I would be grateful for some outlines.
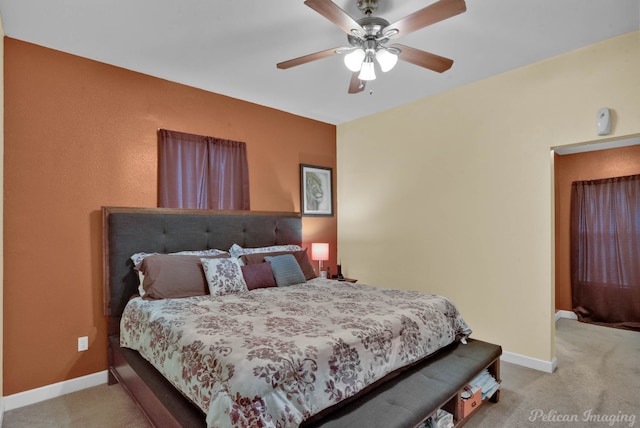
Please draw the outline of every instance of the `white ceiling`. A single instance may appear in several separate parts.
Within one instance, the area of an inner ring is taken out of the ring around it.
[[[455,64],[449,71],[439,74],[402,61],[389,73],[378,72],[378,78],[361,94],[347,95],[350,73],[337,55],[286,70],[276,69],[276,63],[325,49],[346,45],[346,36],[341,30],[298,0],[0,0],[0,8],[6,36],[62,51],[329,123],[340,124],[485,78],[640,28],[640,0],[467,0],[467,12],[395,40],[400,43],[453,59]],[[380,0],[380,6],[376,14],[392,22],[430,4],[434,0]],[[354,0],[333,0],[356,20],[362,16]]]

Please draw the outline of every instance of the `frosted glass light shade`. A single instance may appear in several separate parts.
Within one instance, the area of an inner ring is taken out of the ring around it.
[[[311,259],[318,261],[327,261],[329,258],[329,243],[311,243]]]
[[[374,63],[370,60],[369,60],[362,63],[362,67],[360,73],[358,77],[360,80],[367,81],[375,80],[376,78],[374,66]]]
[[[398,60],[398,56],[387,51],[388,50],[381,49],[376,52],[376,59],[380,66],[382,71],[385,72],[390,71],[396,64]]]
[[[344,62],[346,66],[350,71],[355,72],[359,71],[361,69],[362,63],[365,57],[365,52],[361,49],[356,49],[344,56]]]

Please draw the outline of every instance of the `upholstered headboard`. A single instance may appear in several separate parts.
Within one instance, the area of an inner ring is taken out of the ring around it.
[[[235,243],[243,247],[256,247],[289,244],[301,244],[301,218],[299,213],[278,212],[230,211],[187,210],[155,208],[137,208],[103,207],[104,310],[106,315],[110,317],[109,334],[117,332],[117,325],[113,325],[120,317],[129,298],[137,292],[138,278],[134,271],[130,256],[138,252],[155,252],[164,253],[188,250],[197,250],[215,248],[227,250]]]

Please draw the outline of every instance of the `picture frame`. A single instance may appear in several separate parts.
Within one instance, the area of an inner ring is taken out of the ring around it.
[[[305,164],[300,164],[300,184],[301,206],[301,214],[304,216],[333,216],[333,197],[332,168]]]

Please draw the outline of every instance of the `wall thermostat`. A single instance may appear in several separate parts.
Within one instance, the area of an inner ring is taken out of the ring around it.
[[[607,108],[603,108],[598,111],[597,116],[597,131],[598,135],[608,135],[610,132],[610,110]]]

